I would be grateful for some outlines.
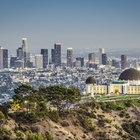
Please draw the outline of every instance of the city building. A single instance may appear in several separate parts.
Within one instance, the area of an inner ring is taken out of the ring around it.
[[[81,66],[81,61],[80,60],[76,60],[74,63],[74,67],[80,68]]]
[[[28,49],[27,38],[22,38],[22,47],[23,53],[24,63],[24,67],[28,67],[30,60],[30,55],[28,51]]]
[[[8,68],[8,50],[6,49],[2,49],[4,48],[0,47],[0,69]]]
[[[55,64],[55,58],[54,49],[51,49],[51,64]]]
[[[15,68],[22,69],[24,68],[24,61],[22,60],[16,60],[14,64],[15,64]]]
[[[96,63],[96,54],[94,53],[89,53],[88,56],[88,62],[95,63]]]
[[[41,53],[43,57],[43,68],[47,68],[48,62],[48,49],[41,49]]]
[[[10,60],[10,68],[15,68],[15,62],[17,61],[17,57],[11,57]]]
[[[67,66],[69,67],[73,67],[73,49],[71,48],[67,48]]]
[[[84,57],[78,57],[77,56],[76,61],[80,61],[81,66],[79,67],[83,67],[84,65]]]
[[[35,66],[37,69],[42,68],[43,68],[43,55],[39,54],[36,54],[35,57]]]
[[[111,82],[113,83],[106,85],[108,84],[97,84],[95,78],[93,77],[88,77],[86,81],[86,88],[84,92],[83,91],[83,95],[93,96],[98,95],[112,95],[129,94],[140,94],[140,71],[136,70],[137,69],[129,68],[131,69],[127,69],[121,73],[118,80],[116,81]]]
[[[61,44],[57,43],[55,44],[54,45],[54,63],[56,67],[59,66],[61,66]]]
[[[121,69],[125,69],[127,66],[127,56],[125,55],[121,55]]]
[[[103,54],[102,55],[102,65],[107,65],[107,54],[105,53]]]
[[[120,61],[118,61],[114,59],[112,59],[112,66],[116,68],[120,68]]]
[[[103,48],[99,48],[99,64],[102,65],[102,54],[105,54],[105,49]]]
[[[23,54],[23,50],[20,46],[17,50],[17,57],[19,60],[23,60],[24,58]]]
[[[56,67],[61,66],[61,44],[57,43],[55,44],[54,45],[54,49],[51,49],[51,64],[54,64],[55,66]]]

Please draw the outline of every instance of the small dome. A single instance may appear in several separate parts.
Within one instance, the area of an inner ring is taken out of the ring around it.
[[[125,81],[132,80],[140,80],[140,71],[136,70],[137,69],[129,68],[131,69],[127,69],[122,72],[119,78],[119,80],[127,80]]]
[[[96,82],[95,78],[93,77],[88,77],[86,80],[86,84],[95,84]]]

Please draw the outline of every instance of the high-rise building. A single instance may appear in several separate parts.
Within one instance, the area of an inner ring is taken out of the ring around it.
[[[71,48],[67,48],[67,65],[68,67],[72,67],[73,65],[73,49]]]
[[[61,44],[57,44],[59,43],[55,44],[54,45],[54,49],[51,50],[52,59],[52,63],[57,67],[57,66],[61,66]]]
[[[88,56],[88,61],[94,63],[96,62],[96,54],[94,53],[89,53]]]
[[[10,60],[10,68],[15,68],[15,62],[17,61],[17,57],[11,57]]]
[[[24,60],[24,67],[28,67],[28,65],[30,61],[30,56],[28,50],[27,38],[22,38],[22,47]]]
[[[2,49],[4,48],[0,47],[0,69],[8,68],[8,50],[6,49]]]
[[[118,61],[114,59],[112,59],[112,66],[118,68],[120,68],[120,61]]]
[[[42,68],[43,68],[43,55],[39,54],[36,54],[35,57],[35,66],[37,69]]]
[[[125,69],[127,66],[127,56],[125,55],[121,55],[121,69]]]
[[[47,68],[48,62],[48,49],[41,49],[41,53],[43,56],[43,68]]]
[[[76,61],[80,61],[81,63],[81,67],[85,66],[84,65],[84,57],[78,57],[77,56]]]
[[[102,53],[102,63],[103,65],[107,65],[107,56],[105,52],[103,55]]]
[[[17,50],[17,57],[19,60],[23,60],[24,58],[23,54],[23,50],[20,46]]]
[[[51,49],[51,64],[55,64],[55,58],[54,49]]]
[[[105,49],[103,48],[99,48],[99,64],[102,64],[102,54],[105,54]]]

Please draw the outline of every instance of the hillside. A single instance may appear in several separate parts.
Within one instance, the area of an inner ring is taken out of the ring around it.
[[[59,86],[43,87],[38,90],[34,90],[31,86],[23,85],[15,89],[15,94],[13,97],[13,102],[4,104],[0,108],[0,140],[95,140],[114,140],[112,139],[121,140],[140,140],[140,99],[131,99],[122,101],[104,102],[96,102],[94,99],[89,102],[84,103],[80,103],[80,98],[78,89],[71,87],[68,88]]]
[[[19,121],[18,118],[14,118],[15,116],[11,113],[5,121],[1,114],[1,122],[0,135],[1,139],[5,138],[10,139],[36,139],[41,140],[45,139],[52,140],[50,139],[59,140],[77,140],[104,139],[102,140],[109,139],[120,139],[118,140],[125,139],[139,139],[140,135],[140,107],[135,106],[132,102],[139,103],[140,101],[138,100],[134,101],[128,101],[122,104],[122,102],[112,103],[99,103],[91,102],[93,103],[82,104],[78,110],[66,112],[60,115],[55,111],[50,112],[46,117],[32,120],[32,122],[27,121],[23,121],[22,115]]]

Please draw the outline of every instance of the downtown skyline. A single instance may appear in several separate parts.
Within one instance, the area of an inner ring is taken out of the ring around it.
[[[75,1],[73,0],[69,1],[59,0],[59,2],[56,0],[48,1],[50,0],[34,0],[26,1],[28,0],[21,1],[15,0],[11,1],[7,0],[0,0],[0,16],[1,20],[0,27],[0,46],[8,49],[12,52],[21,45],[21,38],[26,37],[28,38],[29,50],[32,51],[36,51],[36,52],[42,48],[47,48],[48,49],[52,48],[54,43],[60,42],[64,49],[71,47],[75,50],[91,50],[95,51],[96,50],[103,47],[107,50],[116,50],[121,48],[122,51],[129,50],[134,48],[138,50],[140,42],[139,38],[140,36],[140,11],[139,7],[140,5],[140,1],[136,0],[132,1],[133,0],[105,0],[107,1],[99,0],[100,1],[94,0],[79,0]]]

